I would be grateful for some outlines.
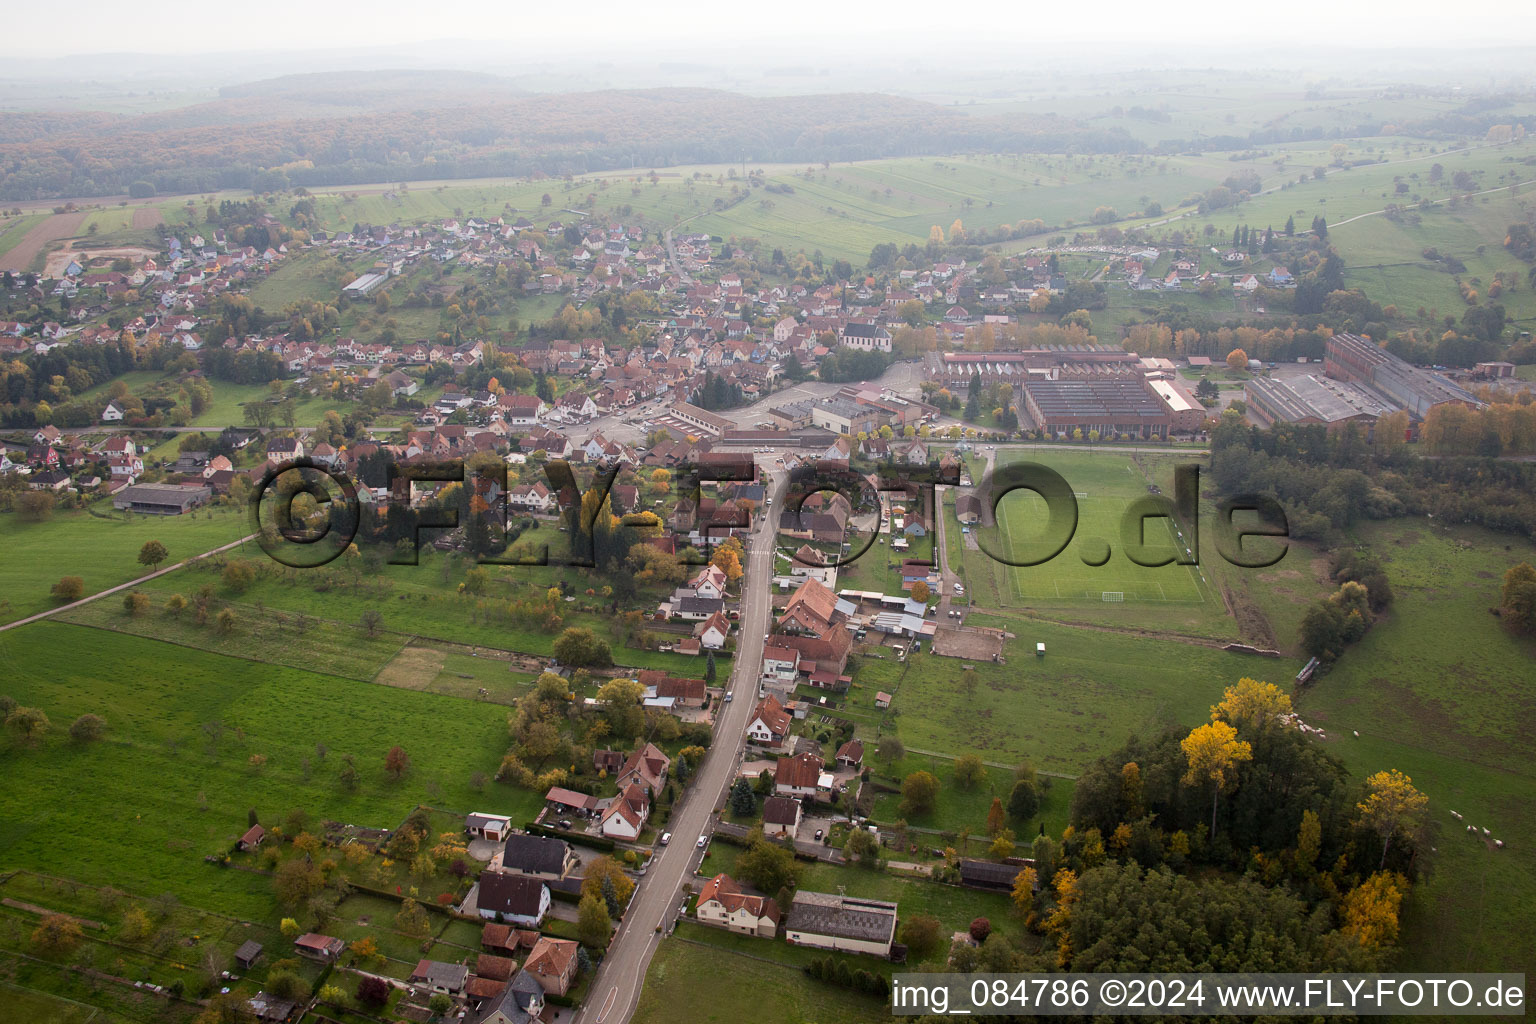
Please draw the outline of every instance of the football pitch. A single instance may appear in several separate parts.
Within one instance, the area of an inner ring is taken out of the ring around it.
[[[1025,461],[1041,462],[1063,476],[1073,490],[1078,512],[1077,527],[1068,545],[1056,557],[1036,566],[1016,566],[994,561],[984,552],[974,553],[993,563],[992,572],[1001,598],[1008,604],[1104,604],[1221,604],[1197,566],[1175,563],[1151,568],[1134,563],[1122,548],[1122,520],[1134,499],[1148,496],[1148,476],[1129,455],[1014,450],[998,452],[998,467]],[[1043,536],[1046,522],[1046,502],[1033,492],[1015,490],[997,504],[997,526],[982,529],[977,539],[984,548],[1004,551],[1013,559]],[[1147,554],[1170,556],[1187,545],[1178,525],[1168,518],[1150,518],[1144,521]]]

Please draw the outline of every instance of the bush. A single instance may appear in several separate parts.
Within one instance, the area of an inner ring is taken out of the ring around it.
[[[70,726],[69,733],[71,738],[79,742],[90,742],[101,739],[104,734],[106,726],[105,720],[97,715],[88,713],[80,716]]]

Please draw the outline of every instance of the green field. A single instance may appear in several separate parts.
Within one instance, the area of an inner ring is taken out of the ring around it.
[[[137,562],[138,551],[147,540],[159,540],[169,550],[166,566],[237,540],[250,532],[243,511],[206,509],[176,517],[137,515],[129,519],[110,512],[110,502],[99,502],[88,511],[56,511],[50,520],[39,523],[20,522],[15,514],[0,516],[6,540],[5,557],[0,560],[0,594],[6,603],[0,606],[0,621],[13,621],[57,605],[49,591],[62,575],[77,574],[83,578],[86,596],[131,581],[149,571]]]
[[[39,623],[0,635],[5,693],[48,714],[55,729],[33,747],[11,737],[0,754],[7,785],[0,792],[0,862],[11,868],[28,867],[146,894],[170,892],[197,906],[261,921],[276,913],[269,882],[264,876],[205,865],[203,855],[225,850],[246,826],[249,807],[273,821],[298,806],[313,817],[392,829],[419,802],[465,812],[471,805],[521,816],[538,803],[536,795],[499,787],[482,795],[469,787],[473,771],[493,772],[508,742],[503,707],[242,660],[74,625]],[[86,711],[103,715],[108,723],[108,739],[84,747],[64,735],[70,722]],[[397,783],[385,777],[383,752],[398,742],[412,758],[411,771]],[[356,755],[359,785],[350,792],[337,780],[343,754]],[[204,726],[222,723],[216,748]],[[247,762],[258,754],[268,759],[259,769]],[[331,751],[322,759],[315,745],[324,743]]]
[[[1533,716],[1536,712],[1536,642],[1511,638],[1487,610],[1498,603],[1501,573],[1520,559],[1536,561],[1536,545],[1504,535],[1462,528],[1448,532],[1420,521],[1395,520],[1359,531],[1385,563],[1397,599],[1387,617],[1300,698],[1297,707],[1307,721],[1328,730],[1328,745],[1359,775],[1391,766],[1403,770],[1429,797],[1434,834],[1430,877],[1405,913],[1406,969],[1530,970],[1536,927],[1527,909],[1536,901],[1536,868],[1517,852],[1536,844],[1536,772],[1531,761]],[[1465,833],[1467,824],[1488,828],[1508,845],[1500,851]]]

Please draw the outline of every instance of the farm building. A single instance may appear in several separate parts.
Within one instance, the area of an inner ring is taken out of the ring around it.
[[[122,489],[113,498],[114,509],[129,510],[140,514],[178,515],[204,504],[211,498],[211,488],[203,486],[188,487],[165,484],[135,484]]]
[[[897,903],[804,891],[794,893],[786,923],[785,939],[789,944],[839,951],[888,956],[894,941],[897,921]]]

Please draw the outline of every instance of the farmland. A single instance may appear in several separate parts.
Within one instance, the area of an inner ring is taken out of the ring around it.
[[[5,517],[6,557],[0,561],[0,594],[5,597],[0,609],[0,621],[14,621],[56,605],[49,591],[63,573],[81,575],[87,596],[136,579],[148,570],[136,561],[141,547],[147,540],[159,540],[169,551],[168,565],[234,541],[250,532],[244,510],[208,509],[180,517],[135,516],[130,518],[110,512],[110,503],[103,502],[82,511],[58,511],[45,523],[22,522],[15,514]],[[79,556],[84,550],[92,553],[87,561]]]
[[[8,782],[0,806],[0,854],[9,867],[30,867],[145,894],[171,892],[199,907],[262,921],[274,912],[268,879],[242,871],[222,871],[202,863],[203,856],[225,850],[246,827],[248,807],[275,818],[298,806],[313,817],[391,828],[418,802],[465,810],[474,805],[522,816],[536,798],[524,791],[473,792],[469,783],[473,770],[493,771],[507,744],[504,707],[351,680],[215,654],[76,625],[39,623],[0,635],[0,660],[6,667],[6,691],[22,704],[42,709],[55,723],[54,731],[32,745],[12,741],[0,755]],[[102,715],[109,725],[106,740],[84,746],[63,735],[70,720],[87,712]],[[408,750],[413,768],[397,783],[383,771],[384,751],[397,742]],[[337,781],[343,755],[355,755],[360,779],[354,791]],[[28,798],[28,794],[50,793],[47,802]],[[92,821],[84,831],[69,823]]]

